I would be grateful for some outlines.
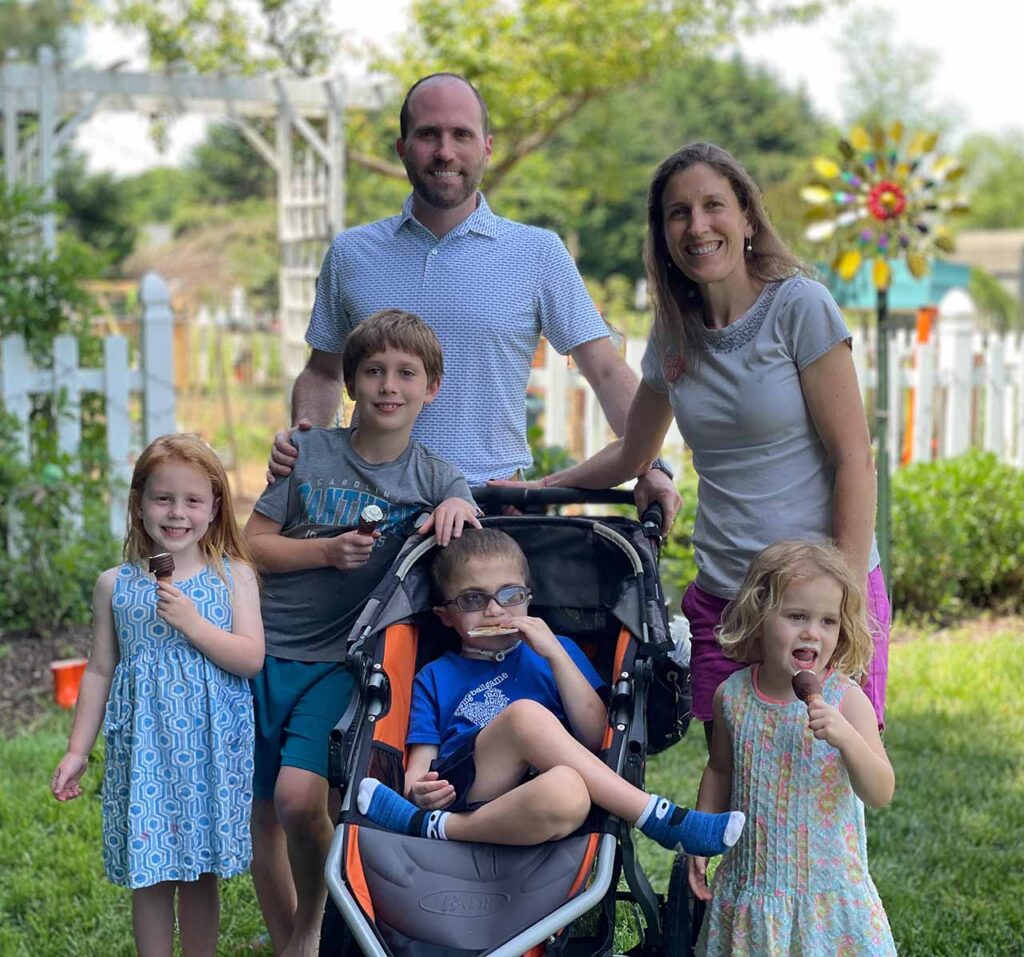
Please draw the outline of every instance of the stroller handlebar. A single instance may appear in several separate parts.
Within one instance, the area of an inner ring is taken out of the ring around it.
[[[553,487],[526,487],[479,485],[471,487],[470,491],[478,504],[497,505],[506,505],[524,508],[528,506],[548,506],[572,504],[598,504],[635,505],[634,492],[628,489],[596,489]],[[659,539],[664,514],[661,504],[657,501],[649,503],[640,520],[648,537]]]
[[[625,489],[595,489],[552,487],[525,487],[480,485],[469,489],[477,502],[492,505],[507,505],[516,506],[535,505],[540,506],[574,504],[634,504],[633,491]]]

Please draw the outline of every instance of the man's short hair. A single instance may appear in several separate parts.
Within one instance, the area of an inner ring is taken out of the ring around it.
[[[516,541],[505,532],[492,528],[479,529],[466,527],[459,538],[453,538],[447,547],[440,549],[432,568],[432,577],[436,590],[442,599],[447,598],[446,589],[460,568],[482,559],[494,559],[507,560],[516,564],[522,573],[524,584],[530,585],[529,566],[525,555]]]
[[[359,363],[371,355],[389,348],[399,350],[418,357],[422,360],[428,381],[440,380],[444,373],[442,349],[436,335],[429,325],[413,313],[397,309],[386,309],[376,312],[358,324],[347,338],[342,355],[342,371],[346,388],[351,391]]]
[[[410,111],[410,100],[413,94],[420,86],[433,79],[444,77],[455,79],[465,84],[473,93],[481,110],[481,118],[482,134],[486,138],[490,133],[488,108],[481,95],[474,85],[464,77],[452,72],[439,72],[420,78],[410,87],[405,96],[400,111],[400,135],[403,142],[407,137],[411,120]]]

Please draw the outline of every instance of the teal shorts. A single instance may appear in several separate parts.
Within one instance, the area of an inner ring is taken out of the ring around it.
[[[253,695],[256,731],[253,787],[255,799],[272,800],[280,768],[284,766],[300,768],[328,778],[328,736],[346,709],[354,686],[354,679],[346,665],[335,662],[307,662],[266,656],[263,669],[249,682]]]

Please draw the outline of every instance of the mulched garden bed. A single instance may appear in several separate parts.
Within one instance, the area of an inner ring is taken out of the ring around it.
[[[0,632],[0,735],[8,737],[34,723],[37,718],[47,711],[53,700],[53,682],[50,670],[51,661],[66,658],[87,657],[91,642],[91,633],[88,625],[72,625],[48,637],[24,632]]]

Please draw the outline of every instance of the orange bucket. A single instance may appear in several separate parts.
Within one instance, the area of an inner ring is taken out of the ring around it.
[[[88,660],[84,658],[58,660],[51,662],[50,667],[54,681],[54,700],[61,707],[67,709],[73,708],[77,701],[80,685]]]

